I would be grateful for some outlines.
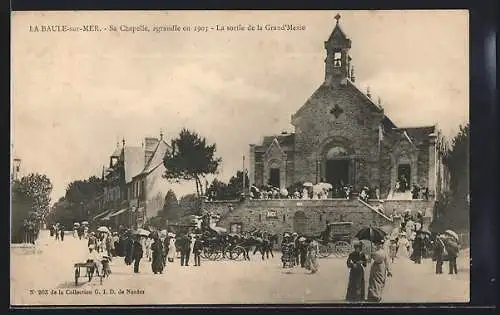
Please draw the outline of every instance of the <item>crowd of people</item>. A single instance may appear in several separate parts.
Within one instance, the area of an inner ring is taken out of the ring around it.
[[[268,185],[259,187],[253,186],[250,189],[250,198],[253,199],[330,199],[334,198],[343,199],[352,199],[356,193],[361,199],[367,201],[370,199],[378,199],[380,198],[378,189],[366,187],[362,187],[357,193],[353,186],[342,183],[342,182],[337,185],[333,185],[323,182],[319,182],[318,184],[306,183],[289,187],[285,189]]]
[[[319,250],[319,243],[314,239],[299,235],[299,234],[295,232],[293,233],[284,233],[281,246],[282,254],[281,260],[284,268],[292,268],[299,266],[308,270],[312,273],[316,273],[319,268],[318,258]]]
[[[23,233],[23,243],[34,244],[35,244],[35,242],[38,237],[40,229],[39,227],[40,225],[38,221],[34,219],[28,218],[23,221],[23,227],[22,225]]]

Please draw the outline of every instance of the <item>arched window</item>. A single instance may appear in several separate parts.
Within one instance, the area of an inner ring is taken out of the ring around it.
[[[334,67],[341,67],[342,63],[341,57],[341,55],[342,57],[341,52],[334,52]]]
[[[326,157],[328,160],[333,159],[340,156],[347,156],[348,154],[347,150],[345,148],[338,146],[336,146],[329,149],[326,155]]]

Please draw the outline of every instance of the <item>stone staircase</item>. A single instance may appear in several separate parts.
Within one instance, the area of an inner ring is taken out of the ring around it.
[[[412,196],[411,191],[401,192],[395,192],[391,190],[387,198],[389,200],[412,200]]]

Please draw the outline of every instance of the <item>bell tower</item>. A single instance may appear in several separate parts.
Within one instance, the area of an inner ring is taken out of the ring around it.
[[[348,78],[350,78],[351,57],[349,55],[349,50],[351,47],[351,41],[342,30],[339,22],[341,17],[339,13],[335,17],[336,23],[335,27],[327,41],[324,42],[324,46],[326,50],[327,54],[325,61],[325,85],[336,85],[342,83]]]

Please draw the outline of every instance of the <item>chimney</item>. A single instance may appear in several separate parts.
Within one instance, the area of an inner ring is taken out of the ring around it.
[[[146,137],[144,141],[145,164],[146,165],[149,161],[153,155],[156,148],[160,140],[156,138],[152,137]]]

